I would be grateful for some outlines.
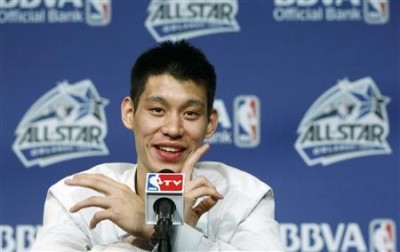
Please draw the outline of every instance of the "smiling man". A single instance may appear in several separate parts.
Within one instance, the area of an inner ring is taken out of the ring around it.
[[[171,233],[171,246],[174,251],[245,250],[276,251],[283,251],[279,236],[278,224],[274,217],[274,201],[272,189],[263,182],[253,176],[238,169],[219,162],[198,162],[210,146],[203,143],[204,139],[211,137],[216,130],[218,118],[217,112],[213,108],[216,85],[216,75],[213,67],[202,52],[185,41],[161,43],[145,52],[138,58],[131,71],[131,95],[122,100],[121,109],[123,125],[134,133],[137,164],[119,163],[105,163],[62,180],[50,187],[45,205],[44,224],[38,235],[32,251],[51,250],[55,251],[68,250],[110,250],[117,249],[129,251],[153,250],[149,243],[154,231],[153,226],[145,223],[145,183],[147,173],[156,173],[166,167],[175,172],[185,173],[184,212],[184,226],[173,226]]]

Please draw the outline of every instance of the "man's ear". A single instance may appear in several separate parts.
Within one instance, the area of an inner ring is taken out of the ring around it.
[[[209,117],[206,134],[205,136],[207,139],[211,137],[215,132],[217,130],[218,122],[218,114],[217,110],[213,109]]]
[[[134,111],[133,103],[130,97],[128,96],[124,98],[121,104],[121,116],[123,123],[125,127],[131,130],[133,130]]]

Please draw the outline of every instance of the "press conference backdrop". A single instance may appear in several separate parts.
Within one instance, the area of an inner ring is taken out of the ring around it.
[[[0,0],[1,174],[0,220],[1,251],[21,251],[29,249],[42,222],[43,205],[48,187],[65,176],[82,171],[102,162],[136,162],[132,135],[121,123],[119,109],[123,97],[129,94],[129,74],[132,63],[141,52],[164,40],[184,38],[202,49],[214,64],[218,73],[217,99],[214,105],[220,114],[218,130],[210,141],[212,148],[203,159],[222,161],[255,175],[273,187],[276,199],[276,218],[281,224],[281,236],[287,251],[398,251],[400,214],[399,110],[400,106],[399,23],[400,2],[396,0],[158,0],[149,1],[128,0]]]

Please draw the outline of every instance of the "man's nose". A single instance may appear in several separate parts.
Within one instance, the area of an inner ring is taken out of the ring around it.
[[[181,137],[183,133],[183,125],[182,118],[179,117],[179,115],[170,115],[166,117],[165,120],[164,124],[162,128],[162,133],[171,137],[172,138],[174,138]]]

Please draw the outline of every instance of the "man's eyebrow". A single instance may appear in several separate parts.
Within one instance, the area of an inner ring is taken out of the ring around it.
[[[186,102],[188,104],[186,105],[193,106],[191,105],[196,106],[200,106],[201,108],[205,108],[205,103],[198,99],[191,99]]]
[[[185,102],[185,106],[198,106],[202,108],[205,108],[205,103],[199,99],[190,99]],[[163,103],[167,103],[167,99],[163,98],[165,97],[157,96],[150,96],[152,97],[147,97],[145,100],[145,102],[150,102]]]
[[[164,97],[158,96],[150,96],[152,97],[147,97],[145,100],[145,102],[162,102],[160,103],[166,102],[166,99],[162,98]]]

